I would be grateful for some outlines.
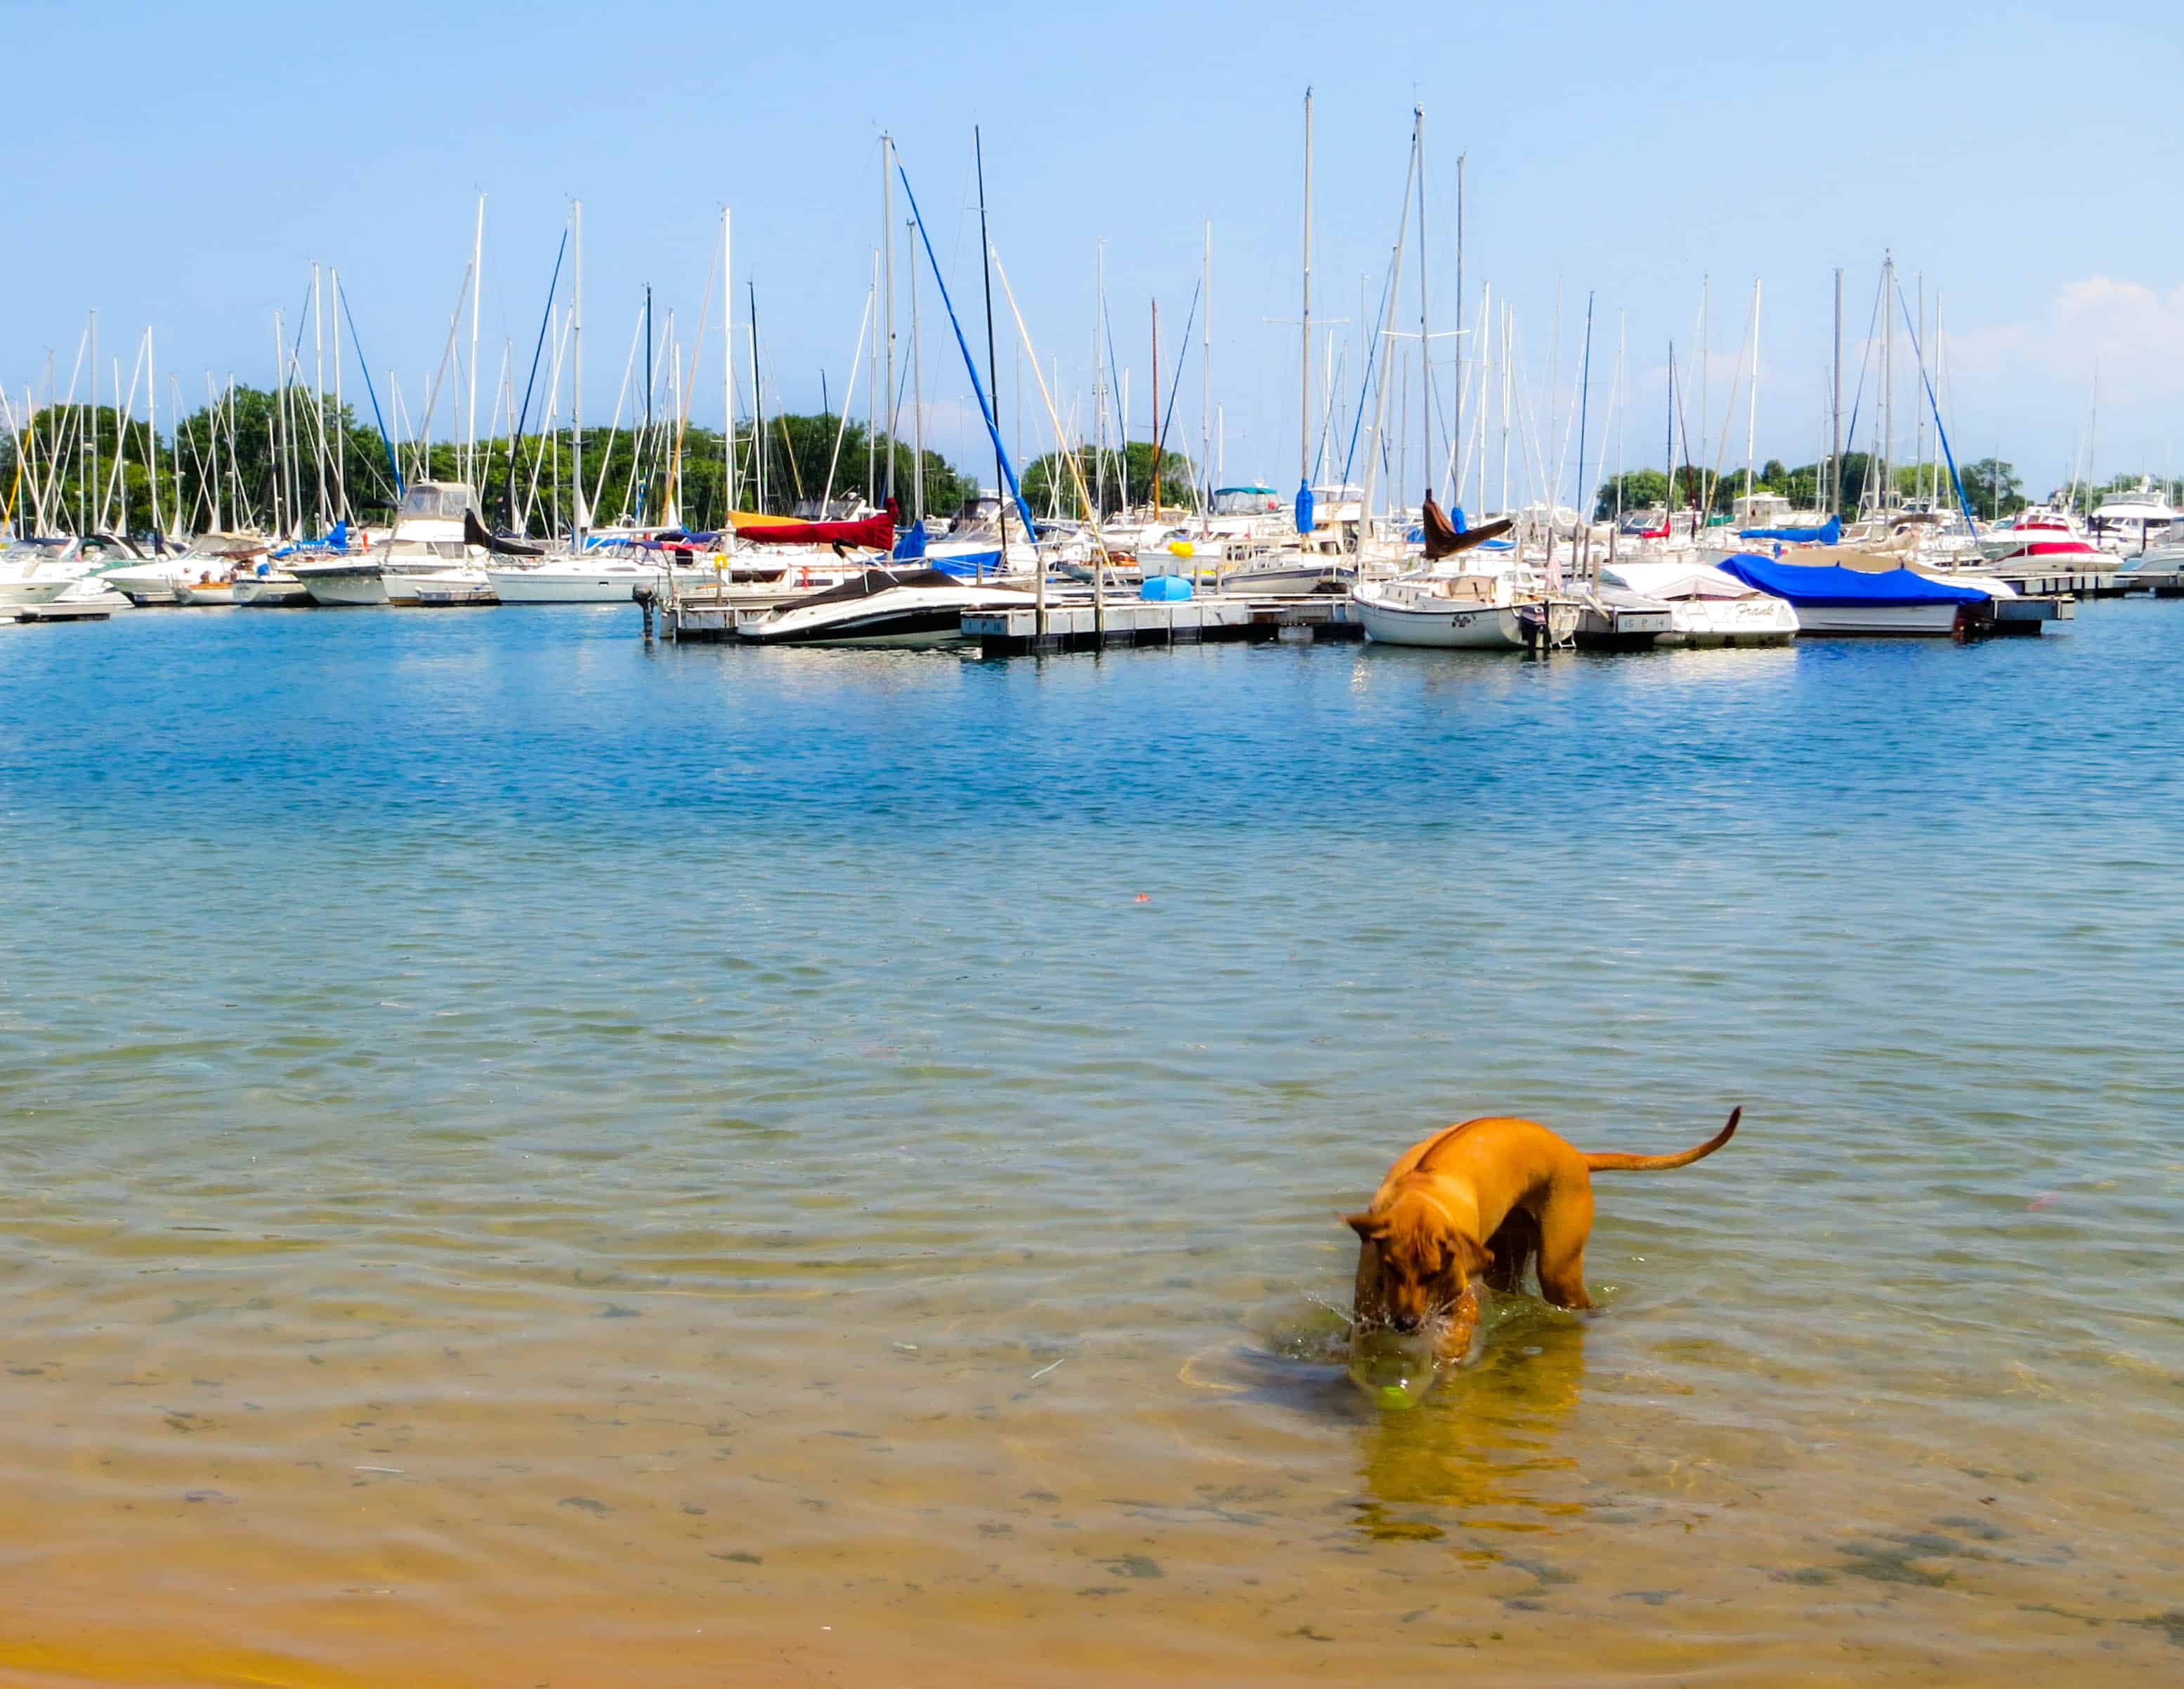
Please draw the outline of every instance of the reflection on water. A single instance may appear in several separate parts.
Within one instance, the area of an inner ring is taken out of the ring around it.
[[[0,1524],[12,1595],[0,1676],[23,1684],[946,1682],[975,1654],[998,1680],[1069,1686],[1442,1678],[1505,1683],[2160,1681],[2177,1647],[2184,1162],[2174,1129],[2184,907],[2170,889],[2184,725],[2144,705],[2179,633],[2170,605],[2089,605],[2069,638],[1971,648],[1855,647],[1503,663],[1336,649],[1207,649],[1033,663],[641,648],[626,614],[156,616],[0,638],[0,844],[14,917],[0,933]],[[1357,1245],[1338,1218],[1424,1130],[1490,1108],[1540,1117],[1591,1149],[1681,1148],[1739,1101],[1745,1130],[1696,1168],[1599,1179],[1589,1318],[1504,1297],[1477,1357],[1404,1413],[1377,1411],[1348,1378],[1342,1321]]]

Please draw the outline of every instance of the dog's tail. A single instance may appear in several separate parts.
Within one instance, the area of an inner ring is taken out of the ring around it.
[[[1707,1157],[1728,1143],[1737,1129],[1741,1113],[1741,1106],[1733,1110],[1723,1129],[1716,1135],[1703,1143],[1679,1153],[1650,1156],[1614,1152],[1585,1153],[1583,1157],[1590,1172],[1613,1170],[1665,1170],[1685,1167]]]

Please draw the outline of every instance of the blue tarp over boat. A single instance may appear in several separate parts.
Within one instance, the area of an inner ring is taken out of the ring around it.
[[[1908,605],[1984,603],[1992,596],[1983,589],[1937,580],[1901,567],[1884,571],[1867,571],[1836,566],[1793,565],[1754,554],[1743,554],[1729,558],[1719,566],[1722,571],[1760,591],[1797,605],[1819,607],[1882,605]]]
[[[1773,528],[1749,528],[1738,530],[1738,538],[1748,539],[1763,539],[1790,543],[1815,543],[1831,545],[1841,542],[1841,524],[1840,516],[1831,516],[1826,523],[1817,527],[1790,527]]]

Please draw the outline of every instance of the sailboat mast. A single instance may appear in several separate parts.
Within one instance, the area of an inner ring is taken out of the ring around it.
[[[572,292],[571,354],[572,358],[571,460],[572,481],[569,529],[572,550],[582,553],[587,514],[583,507],[582,438],[582,201],[573,201],[571,214],[574,269]]]
[[[911,368],[913,408],[913,521],[921,522],[925,511],[924,421],[922,388],[922,344],[918,298],[917,266],[913,258],[910,273],[910,294],[911,334]]]
[[[1842,270],[1839,267],[1834,271],[1834,331],[1830,415],[1830,494],[1829,514],[1839,514],[1841,503],[1841,382]]]
[[[324,352],[320,266],[315,261],[312,267],[312,306],[315,356],[314,399],[316,445],[315,454],[316,492],[316,516],[319,533],[322,535],[328,530],[325,461]]]
[[[893,146],[891,135],[883,134],[883,239],[881,263],[885,324],[884,350],[885,399],[883,410],[888,439],[885,488],[886,499],[892,504],[896,499],[896,391],[894,369],[895,332],[894,311],[892,181]]]
[[[762,421],[762,391],[760,387],[759,340],[754,280],[747,282],[753,396],[754,475],[758,510],[762,512],[766,509],[766,452]]]
[[[1213,488],[1212,437],[1212,315],[1211,276],[1212,226],[1209,219],[1205,225],[1201,290],[1205,304],[1205,323],[1202,334],[1201,454],[1201,474],[1206,489],[1201,500],[1201,519],[1210,516]]]
[[[89,440],[90,457],[89,483],[95,486],[98,482],[98,421],[97,415],[98,314],[95,309],[90,313],[90,379],[87,437]],[[86,521],[87,487],[79,486],[79,530],[85,532],[92,525]],[[104,509],[103,500],[97,515],[97,527],[103,528]],[[281,344],[277,312],[276,321],[276,356]]]
[[[1002,569],[1006,567],[1007,478],[999,436],[997,367],[991,292],[991,254],[983,170],[983,148],[981,130],[974,125],[974,148],[978,189],[986,326],[989,345],[989,387],[994,393],[994,436],[996,470],[996,516]],[[1037,574],[1042,594],[1041,609],[1037,632],[1044,633],[1043,595],[1044,568]]]
[[[1462,330],[1464,321],[1464,264],[1466,154],[1460,153],[1457,164],[1456,319],[1460,327],[1456,361],[1457,378],[1452,410],[1451,455],[1457,465],[1452,496],[1460,508],[1463,496],[1463,403],[1465,387]]]
[[[1305,92],[1301,332],[1300,371],[1300,485],[1308,485],[1310,477],[1311,404],[1311,304],[1312,178],[1312,90],[1308,86]]]
[[[1161,503],[1160,461],[1162,453],[1159,376],[1160,363],[1158,340],[1157,302],[1156,298],[1151,303],[1151,410],[1149,422],[1151,436],[1151,460],[1153,517],[1156,523],[1159,521]]]
[[[333,300],[329,312],[333,337],[335,410],[337,443],[334,453],[336,486],[336,520],[347,520],[345,461],[348,443],[347,421],[343,400],[343,360],[341,311],[342,299],[337,268],[331,270],[330,288]]]
[[[474,489],[477,483],[475,471],[477,360],[482,285],[482,224],[486,196],[481,192],[476,206],[471,283],[472,320],[471,328],[469,382],[464,481]]]
[[[1892,454],[1892,328],[1893,279],[1892,253],[1885,254],[1882,293],[1883,340],[1880,393],[1880,414],[1881,426],[1881,444],[1879,479],[1874,509],[1885,515],[1890,502],[1890,460]]]
[[[1760,278],[1755,278],[1752,309],[1752,371],[1748,401],[1747,473],[1745,486],[1747,504],[1746,521],[1752,521],[1752,500],[1755,487],[1757,393],[1759,376],[1760,327],[1762,298],[1762,285]]]
[[[145,346],[148,376],[148,421],[147,464],[151,505],[152,528],[155,536],[161,533],[157,464],[156,380],[156,363],[153,328],[148,325],[145,334]]]
[[[635,465],[638,473],[642,474],[644,456],[650,449],[654,421],[655,396],[653,293],[650,284],[646,284],[644,300],[645,367],[644,422]],[[641,523],[649,500],[642,490],[639,494],[637,515]]]
[[[1427,496],[1430,496],[1433,475],[1433,411],[1429,300],[1425,168],[1424,148],[1424,114],[1422,106],[1414,108],[1414,144],[1417,153],[1417,201],[1420,227],[1419,250],[1419,307],[1421,365],[1422,468],[1428,479]],[[1424,500],[1422,497],[1420,517],[1423,521]]]
[[[1104,272],[1105,238],[1095,242],[1095,316],[1093,337],[1092,357],[1095,376],[1095,505],[1099,515],[1104,517],[1107,511],[1105,480],[1106,454],[1105,427],[1108,395],[1106,386],[1106,365],[1101,355],[1101,332],[1106,315]]]

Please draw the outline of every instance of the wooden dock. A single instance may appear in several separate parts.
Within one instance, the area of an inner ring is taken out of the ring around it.
[[[14,610],[12,619],[20,624],[39,624],[109,620],[112,613],[111,608],[93,604],[47,604],[21,606]]]

